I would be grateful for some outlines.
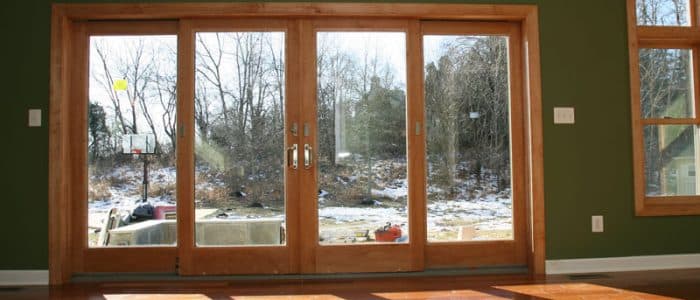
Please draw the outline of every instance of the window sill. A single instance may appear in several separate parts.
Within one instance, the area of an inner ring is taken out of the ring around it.
[[[700,196],[672,196],[670,197],[646,197],[641,201],[637,202],[636,209],[636,216],[677,216],[700,215]]]

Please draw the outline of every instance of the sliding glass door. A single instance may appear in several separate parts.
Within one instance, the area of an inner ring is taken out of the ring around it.
[[[359,21],[331,20],[312,22],[306,36],[311,42],[304,52],[313,54],[304,66],[311,75],[303,82],[314,87],[304,94],[303,113],[308,122],[309,134],[304,139],[303,150],[313,153],[313,159],[305,167],[309,173],[304,175],[309,188],[302,192],[302,227],[312,237],[304,240],[302,258],[305,272],[350,272],[405,271],[421,269],[413,260],[412,249],[419,244],[411,233],[410,207],[413,200],[409,195],[409,168],[413,167],[407,156],[407,106],[409,99],[407,91],[407,21]]]
[[[297,271],[295,254],[298,246],[298,229],[295,205],[298,200],[298,174],[303,168],[299,166],[299,136],[296,116],[298,109],[297,98],[291,96],[296,91],[290,82],[295,82],[294,67],[289,67],[288,60],[296,51],[289,46],[296,33],[285,20],[233,20],[183,21],[181,29],[182,39],[190,54],[182,63],[182,71],[188,73],[182,83],[184,93],[180,103],[189,116],[182,120],[184,146],[187,151],[181,170],[191,175],[188,182],[182,185],[188,189],[186,207],[180,210],[184,229],[180,249],[180,273],[185,274],[231,274],[292,273]]]
[[[520,91],[522,84],[517,75],[520,68],[519,26],[511,24],[432,22],[423,22],[424,94],[427,131],[426,140],[426,158],[428,166],[426,170],[427,234],[426,261],[429,266],[438,267],[503,265],[511,266],[526,265],[525,209],[523,196],[524,180],[523,116]]]
[[[84,216],[74,221],[76,271],[165,271],[188,275],[396,272],[443,268],[526,265],[525,165],[521,33],[517,24],[419,21],[414,19],[237,19],[183,20],[159,23],[85,23],[76,33],[87,47],[75,50],[86,71],[74,81],[79,98],[84,100],[83,117],[71,121],[84,137],[84,143],[75,145],[86,171],[78,177],[86,188],[86,196],[76,203]]]

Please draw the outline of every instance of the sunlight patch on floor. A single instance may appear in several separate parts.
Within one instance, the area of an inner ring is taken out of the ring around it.
[[[519,294],[548,299],[643,299],[677,299],[667,297],[605,286],[588,283],[562,283],[560,284],[552,283],[546,284],[528,284],[524,285],[494,286],[496,288]]]

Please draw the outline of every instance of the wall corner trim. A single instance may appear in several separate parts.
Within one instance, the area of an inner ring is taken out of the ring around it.
[[[48,285],[49,281],[49,270],[0,270],[0,286],[14,286],[37,285]]]
[[[684,254],[662,255],[618,257],[600,258],[572,259],[550,260],[546,260],[546,274],[567,274],[586,273],[609,272],[639,271],[650,270],[660,270],[679,269],[700,268],[700,253],[696,254]]]

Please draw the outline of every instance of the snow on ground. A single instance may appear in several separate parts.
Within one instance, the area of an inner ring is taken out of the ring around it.
[[[141,197],[128,197],[123,200],[109,201],[111,200],[94,201],[88,204],[88,221],[89,227],[94,227],[99,228],[103,226],[108,213],[112,207],[115,207],[122,213],[131,211],[138,206],[144,204]],[[175,205],[175,202],[171,201],[165,201],[159,198],[148,197],[148,203],[155,207],[161,205]]]
[[[113,184],[108,187],[108,191],[111,197],[103,199],[94,199],[88,202],[88,221],[89,227],[99,227],[103,226],[108,213],[111,208],[116,207],[121,213],[130,212],[136,207],[143,204],[142,199],[143,198],[142,191],[143,170],[139,168],[133,168],[126,166],[122,166],[116,168],[108,174],[100,176],[93,176],[90,180],[98,180],[112,178],[120,178],[124,184]],[[167,167],[163,168],[153,168],[149,169],[149,182],[151,188],[157,185],[174,185],[176,181],[176,172],[175,167]],[[172,195],[166,195],[155,197],[149,195],[147,202],[154,206],[163,205],[176,205]]]
[[[319,217],[331,221],[336,224],[339,224],[351,222],[359,222],[363,221],[372,223],[377,222],[386,223],[387,221],[403,219],[405,222],[406,214],[406,210],[404,209],[373,207],[325,207],[320,209],[318,213]]]
[[[496,192],[491,187],[495,184],[490,180],[484,180],[481,186],[475,186],[473,180],[457,181],[455,200],[445,199],[445,191],[432,185],[427,186],[430,200],[428,206],[428,225],[429,235],[434,236],[447,232],[454,236],[460,226],[470,226],[479,231],[512,231],[512,202],[509,190]],[[350,207],[336,206],[325,207],[325,198],[332,194],[325,190],[320,190],[318,201],[320,208],[318,212],[321,232],[321,237],[329,241],[334,240],[336,236],[351,236],[359,230],[367,230],[371,232],[387,223],[401,224],[405,234],[408,232],[407,209],[400,207],[385,207],[381,201],[375,200],[375,206]],[[89,216],[89,226],[94,227],[101,227],[108,212],[112,207],[117,207],[120,211],[127,212],[140,205],[143,172],[140,168],[127,167],[117,167],[109,174],[98,177],[94,175],[91,179],[100,179],[119,178],[123,184],[114,184],[108,187],[110,198],[88,201]],[[385,183],[383,188],[370,189],[372,196],[379,199],[386,198],[396,201],[406,200],[408,192],[407,180],[401,179]],[[149,180],[152,185],[174,185],[176,176],[175,167],[150,170]],[[237,219],[267,217],[285,217],[278,212],[266,211],[268,208],[260,208],[260,213],[252,213],[248,211],[243,214],[235,212],[227,212],[227,218]],[[197,182],[197,189],[211,189],[225,184],[207,172],[197,172],[209,178]],[[170,193],[157,197],[149,197],[148,202],[152,205],[174,205],[175,201]],[[347,182],[354,182],[357,176],[353,176]],[[473,196],[468,196],[471,189]]]
[[[379,197],[384,197],[396,200],[407,197],[408,193],[407,179],[399,179],[401,180],[396,180],[395,185],[387,187],[381,190],[375,189],[371,189],[372,196]]]

